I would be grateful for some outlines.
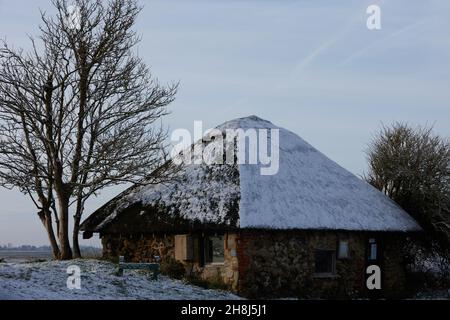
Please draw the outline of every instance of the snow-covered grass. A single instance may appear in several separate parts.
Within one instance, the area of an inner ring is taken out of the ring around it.
[[[450,289],[446,290],[436,290],[422,291],[417,293],[414,297],[414,299],[419,300],[450,300]]]
[[[224,291],[208,290],[187,284],[178,280],[174,280],[160,275],[157,281],[152,281],[144,271],[126,271],[122,277],[116,276],[116,265],[108,262],[96,260],[74,260],[65,262],[58,262],[52,261],[33,263],[0,263],[0,299],[41,300],[102,300],[119,299],[142,300],[146,299],[159,300],[182,300],[186,299],[205,300],[240,299],[235,295]],[[67,268],[72,265],[77,265],[81,270],[81,290],[69,290],[66,285],[68,277]]]
[[[232,300],[241,298],[228,292],[215,290],[209,290],[187,284],[182,281],[174,280],[161,275],[157,281],[151,281],[146,273],[139,271],[126,271],[122,277],[116,276],[116,265],[108,262],[96,260],[75,260],[67,262],[56,262],[52,261],[42,262],[0,263],[0,300],[141,300],[183,300],[187,299],[198,300]],[[67,269],[70,265],[75,265],[81,268],[81,290],[69,290],[66,284],[68,276]],[[430,289],[421,291],[415,294],[413,299],[450,299],[450,289],[434,290]]]

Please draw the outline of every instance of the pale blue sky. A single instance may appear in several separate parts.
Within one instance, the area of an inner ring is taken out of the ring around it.
[[[161,82],[181,81],[181,88],[176,102],[171,106],[172,114],[164,121],[171,129],[182,128],[193,129],[193,120],[203,120],[207,129],[233,118],[255,114],[295,132],[338,163],[355,174],[361,174],[366,168],[364,150],[372,135],[382,122],[407,121],[413,124],[433,124],[437,133],[450,137],[450,1],[360,1],[288,1],[217,1],[162,0],[158,1],[141,1],[145,5],[137,27],[143,38],[139,50]],[[30,201],[15,191],[0,190],[0,242],[46,244],[46,237]],[[36,35],[39,18],[38,8],[49,10],[49,0],[0,0],[0,37],[17,46],[28,46],[26,34]],[[382,30],[370,31],[366,28],[366,7],[372,3],[381,6]],[[119,190],[107,191],[88,205],[89,213]]]

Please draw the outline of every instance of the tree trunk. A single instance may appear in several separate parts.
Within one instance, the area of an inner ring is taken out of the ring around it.
[[[72,242],[73,252],[73,257],[76,258],[81,258],[81,251],[79,245],[79,241],[78,237],[79,237],[80,218],[75,215],[74,217],[73,236]]]
[[[59,220],[59,238],[60,248],[61,252],[60,257],[61,260],[68,260],[72,259],[72,251],[71,249],[68,235],[69,231],[69,201],[63,196],[58,195],[58,209],[60,217]]]
[[[54,260],[58,260],[60,257],[60,251],[55,235],[52,223],[51,214],[50,212],[48,212],[40,214],[40,217],[45,229],[46,229],[49,240],[52,250],[52,256]]]

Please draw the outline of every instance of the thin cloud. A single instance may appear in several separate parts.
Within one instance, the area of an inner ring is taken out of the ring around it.
[[[398,36],[407,32],[423,24],[428,21],[428,19],[424,19],[420,21],[413,23],[401,29],[391,33],[385,37],[370,44],[362,48],[353,54],[351,55],[340,63],[339,66],[343,66],[346,65],[355,59],[356,59],[361,56],[375,47],[379,47],[380,44]],[[387,46],[383,46],[383,50],[387,50]]]
[[[291,74],[294,76],[299,73],[313,63],[318,57],[322,55],[340,41],[345,39],[345,38],[354,28],[360,21],[360,17],[361,15],[358,9],[358,12],[354,14],[345,27],[333,37],[324,42],[319,46],[310,52],[306,57],[301,60],[294,66]]]

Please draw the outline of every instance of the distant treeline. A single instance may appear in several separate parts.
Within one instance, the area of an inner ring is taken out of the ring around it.
[[[0,245],[0,251],[17,251],[38,252],[51,252],[51,247],[49,246],[42,246],[26,245],[14,246],[10,244],[6,245]],[[85,253],[96,253],[101,252],[101,249],[96,247],[88,246],[81,246],[81,250]]]

